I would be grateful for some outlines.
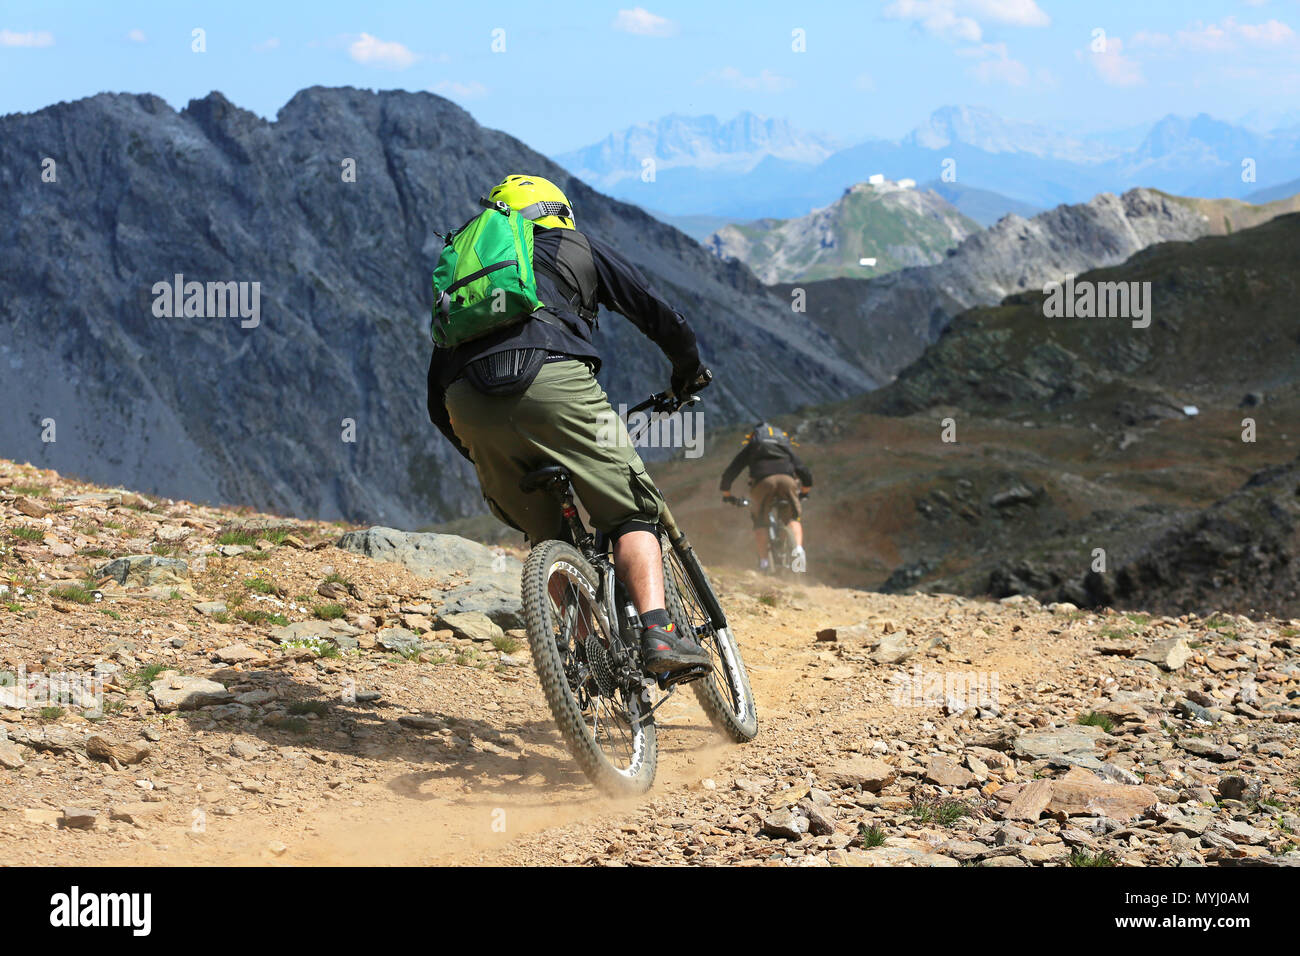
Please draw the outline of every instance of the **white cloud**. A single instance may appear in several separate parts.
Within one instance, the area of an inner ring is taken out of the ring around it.
[[[620,9],[612,24],[614,30],[631,34],[661,38],[675,35],[679,30],[676,22],[654,14],[641,7],[636,7],[631,9]]]
[[[747,76],[736,68],[731,66],[714,71],[702,78],[703,81],[717,83],[739,90],[765,92],[781,92],[793,86],[793,81],[789,78],[764,68],[757,76]]]
[[[876,89],[876,84],[874,78],[868,73],[861,73],[855,77],[854,84],[855,89],[866,92],[874,92]]]
[[[1140,31],[1133,35],[1129,43],[1134,48],[1164,49],[1170,47],[1174,41],[1168,33]]]
[[[147,42],[147,37],[143,30],[134,27],[127,35],[127,39],[132,42],[142,44]]]
[[[430,87],[430,91],[452,99],[472,99],[484,96],[488,93],[487,87],[476,81],[465,83],[457,81],[444,80]]]
[[[403,44],[393,41],[383,41],[367,33],[362,33],[349,45],[349,56],[358,63],[392,69],[407,69],[417,60],[417,56]]]
[[[253,49],[258,52],[269,52],[278,49],[282,43],[278,37],[272,37],[261,42],[254,44]]]
[[[1009,25],[1031,27],[1044,27],[1050,24],[1050,17],[1037,5],[1036,0],[969,0],[961,6],[968,8],[975,15],[995,22]]]
[[[883,11],[886,17],[914,22],[929,33],[963,41],[979,42],[983,36],[980,24],[972,18],[959,15],[956,11],[956,0],[896,0]]]
[[[1085,51],[1083,55],[1087,57],[1097,75],[1108,85],[1120,87],[1136,86],[1146,82],[1139,62],[1123,55],[1124,42],[1119,38],[1107,38],[1104,52]]]
[[[1295,38],[1295,33],[1289,25],[1275,19],[1254,25],[1238,23],[1235,17],[1229,16],[1219,23],[1206,24],[1198,21],[1188,28],[1177,32],[1176,37],[1179,46],[1189,50],[1207,52],[1234,50],[1244,47],[1276,47],[1291,43]]]
[[[53,34],[47,31],[31,31],[23,33],[14,32],[7,29],[0,29],[0,47],[48,47],[54,44]]]
[[[959,55],[979,58],[979,62],[970,71],[979,81],[987,84],[1000,83],[1016,87],[1028,85],[1030,78],[1030,72],[1024,64],[1010,57],[1005,43],[986,43],[976,47],[959,50]]]
[[[1030,27],[1044,27],[1050,24],[1050,18],[1038,5],[1036,0],[894,0],[885,9],[884,13],[887,18],[911,21],[928,33],[957,41],[977,43],[982,39],[984,31],[981,21],[1011,26]]]

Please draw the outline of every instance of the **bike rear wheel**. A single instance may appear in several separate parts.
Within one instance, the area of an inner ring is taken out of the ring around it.
[[[648,697],[639,683],[621,684],[610,657],[611,641],[619,640],[610,630],[599,600],[599,576],[580,552],[566,541],[546,541],[533,550],[524,565],[522,583],[524,612],[532,655],[547,702],[571,754],[591,781],[611,795],[639,794],[648,790],[654,779],[657,762],[657,737]]]
[[[673,548],[666,536],[661,536],[661,545],[664,556],[665,597],[668,611],[679,631],[696,636],[711,658],[713,669],[709,675],[691,683],[700,705],[716,728],[735,742],[747,742],[756,736],[758,725],[754,699],[739,647],[728,627],[718,628],[706,608],[709,603],[717,604],[716,595],[697,561],[693,562],[699,574],[692,574],[680,555]],[[700,593],[706,588],[712,601],[704,599]]]
[[[790,566],[792,549],[790,532],[788,526],[788,512],[784,507],[775,506],[768,512],[768,530],[771,565],[774,571],[781,570],[789,570]]]

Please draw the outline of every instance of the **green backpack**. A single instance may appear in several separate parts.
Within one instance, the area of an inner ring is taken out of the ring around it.
[[[523,320],[540,308],[533,266],[533,221],[522,217],[504,203],[479,200],[487,209],[448,236],[432,277],[434,302],[431,325],[431,337],[439,347],[451,348]]]

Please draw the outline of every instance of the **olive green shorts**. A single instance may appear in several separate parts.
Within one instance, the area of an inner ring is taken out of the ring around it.
[[[455,381],[447,389],[445,403],[453,430],[472,456],[486,503],[497,517],[525,533],[533,543],[559,536],[563,524],[557,503],[545,490],[523,493],[518,486],[522,476],[547,464],[560,464],[569,471],[575,492],[595,528],[610,534],[631,522],[656,523],[664,502],[630,441],[625,426],[612,409],[603,390],[586,364],[572,360],[544,364],[533,383],[521,395],[484,395],[464,380]]]

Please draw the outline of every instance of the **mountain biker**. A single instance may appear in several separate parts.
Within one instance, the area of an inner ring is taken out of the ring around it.
[[[751,515],[761,571],[770,569],[769,542],[767,532],[767,514],[779,502],[785,501],[792,516],[787,525],[794,544],[791,553],[792,570],[801,571],[806,568],[806,557],[803,546],[800,499],[811,491],[813,481],[811,472],[798,457],[793,442],[785,431],[765,421],[760,421],[754,424],[744,441],[741,449],[724,471],[721,480],[722,500],[729,503],[735,500],[730,493],[731,485],[742,470],[747,468],[750,485]]]
[[[531,545],[562,536],[563,519],[553,499],[543,490],[522,492],[520,478],[549,463],[565,467],[594,527],[612,537],[616,574],[630,594],[644,628],[641,645],[646,670],[656,675],[711,662],[694,636],[677,632],[666,610],[662,556],[656,525],[664,502],[595,377],[603,362],[592,340],[599,304],[626,317],[665,353],[672,365],[671,391],[681,399],[707,385],[712,377],[699,358],[695,334],[684,318],[653,290],[638,269],[602,241],[576,230],[571,203],[555,184],[539,176],[511,174],[490,191],[487,202],[502,202],[533,223],[533,265],[540,308],[510,325],[451,348],[434,347],[428,374],[428,412],[431,420],[464,457],[474,464],[486,503],[497,518],[526,534]],[[620,436],[611,442],[605,429],[614,421]]]

